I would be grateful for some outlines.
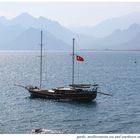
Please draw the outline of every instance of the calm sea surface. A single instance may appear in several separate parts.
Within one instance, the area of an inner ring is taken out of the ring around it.
[[[27,85],[31,84],[35,85],[39,85],[39,53],[35,52],[0,52],[0,133],[32,133],[32,130],[38,128],[44,128],[51,131],[53,133],[73,133],[71,134],[80,133],[140,133],[140,52],[79,52],[85,58],[85,62],[75,62],[75,83],[98,83],[100,86],[100,91],[113,94],[113,96],[111,97],[98,94],[98,95],[95,101],[88,103],[65,102],[42,99],[35,99],[31,98],[26,90],[22,88],[13,86],[16,83]],[[54,87],[67,85],[71,83],[71,55],[68,53],[59,53],[54,52],[50,53],[44,53],[43,61],[43,87]],[[137,64],[133,62],[137,60]]]

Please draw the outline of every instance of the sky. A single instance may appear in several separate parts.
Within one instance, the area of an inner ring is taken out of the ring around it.
[[[43,16],[49,19],[57,21],[61,24],[67,27],[86,26],[93,26],[106,19],[114,17],[126,15],[132,12],[140,12],[140,2],[134,2],[136,3],[130,2],[0,2],[0,16],[4,16],[10,19],[22,13],[26,12],[35,17]]]

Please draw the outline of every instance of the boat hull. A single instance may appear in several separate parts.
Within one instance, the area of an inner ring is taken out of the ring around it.
[[[29,94],[30,92],[31,97],[42,98],[50,99],[59,100],[69,100],[84,101],[91,101],[95,99],[97,95],[97,91],[87,92],[89,91],[85,92],[73,93],[74,92],[67,93],[63,92],[65,93],[60,93],[56,92],[52,93],[48,91],[39,91],[29,90]]]

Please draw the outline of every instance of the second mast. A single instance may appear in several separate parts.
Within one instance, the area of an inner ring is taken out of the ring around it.
[[[40,57],[40,90],[42,87],[42,43],[43,35],[43,31],[41,29],[41,42],[40,46],[41,44]]]
[[[75,58],[74,54],[75,56],[74,52],[74,48],[75,38],[73,38],[73,44],[72,57],[72,86],[74,83],[74,56]]]

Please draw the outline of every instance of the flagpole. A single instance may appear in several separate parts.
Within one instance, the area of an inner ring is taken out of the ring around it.
[[[42,39],[43,33],[41,29],[41,44],[40,57],[40,90],[42,87]]]
[[[75,39],[73,37],[73,44],[72,57],[72,86],[74,83],[74,45]]]

